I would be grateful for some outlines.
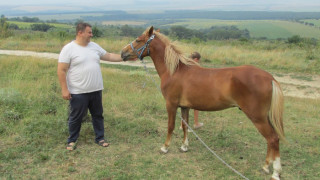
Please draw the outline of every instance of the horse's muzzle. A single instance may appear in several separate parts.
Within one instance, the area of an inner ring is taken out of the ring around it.
[[[129,60],[130,54],[131,53],[121,51],[121,58],[124,60],[122,61],[126,61]]]

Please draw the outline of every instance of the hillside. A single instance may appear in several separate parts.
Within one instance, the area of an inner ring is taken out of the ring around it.
[[[94,21],[113,20],[145,20],[166,19],[184,19],[188,18],[203,19],[209,19],[232,20],[276,20],[274,19],[281,20],[304,19],[316,19],[320,18],[320,12],[280,12],[258,11],[221,11],[187,10],[181,10],[177,11],[168,11],[152,13],[132,13],[124,11],[114,11],[106,12],[101,16],[83,16],[83,19],[89,21],[96,20]]]

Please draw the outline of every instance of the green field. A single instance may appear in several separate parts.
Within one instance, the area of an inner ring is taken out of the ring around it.
[[[315,26],[320,27],[320,19],[306,19],[302,21],[305,21],[303,22],[313,23]]]
[[[100,23],[103,25],[132,25],[136,26],[139,25],[143,25],[147,23],[143,21],[104,21]]]
[[[110,65],[101,65],[105,88],[103,92],[103,99],[106,137],[111,144],[109,148],[101,148],[94,143],[94,133],[90,122],[83,122],[77,149],[71,153],[66,150],[66,139],[68,135],[67,124],[67,110],[68,102],[62,99],[56,73],[57,64],[56,60],[44,60],[40,58],[9,56],[0,55],[0,179],[112,179],[116,180],[133,179],[242,179],[225,166],[202,145],[193,134],[189,134],[190,147],[188,153],[181,153],[179,149],[181,145],[183,133],[178,128],[181,122],[176,120],[176,126],[168,155],[159,153],[166,137],[167,127],[167,113],[165,107],[165,102],[161,94],[142,68]],[[200,112],[199,119],[206,125],[196,132],[208,146],[212,149],[225,161],[238,171],[250,179],[269,179],[271,175],[266,175],[262,172],[261,168],[264,163],[266,154],[266,142],[246,116],[237,107],[217,112]],[[283,169],[282,178],[297,180],[303,179],[316,180],[320,178],[320,136],[319,111],[320,101],[316,100],[285,97],[284,125],[288,143],[280,146]],[[158,84],[160,78],[156,75],[152,75]],[[194,116],[190,115],[191,123]]]
[[[32,24],[41,24],[41,22],[36,22],[34,23],[30,22],[26,22],[10,21],[6,21],[10,24],[15,24],[21,29],[30,29]],[[68,29],[72,29],[73,27],[72,25],[59,23],[46,23],[53,26],[57,28]]]
[[[247,42],[243,42],[238,40],[231,40],[227,41],[213,41],[197,43],[187,42],[176,42],[185,54],[187,55],[194,51],[200,52],[205,66],[212,67],[221,67],[248,64],[254,65],[264,69],[275,71],[298,72],[302,73],[319,74],[320,62],[320,56],[319,45],[299,44],[295,45],[289,44],[283,41],[251,40]],[[0,48],[10,50],[25,50],[41,52],[50,52],[59,53],[62,47],[73,39],[75,35],[71,34],[65,38],[59,38],[59,34],[56,32],[50,32],[46,33],[33,31],[29,33],[18,33],[11,37],[1,40]],[[109,37],[95,38],[93,40],[110,52],[119,53],[124,46],[131,42],[134,38],[125,37],[119,38]]]
[[[240,29],[248,29],[251,37],[256,38],[264,38],[273,39],[282,38],[286,38],[290,37],[294,35],[299,35],[303,37],[313,38],[320,39],[320,29],[313,27],[308,26],[295,22],[288,21],[272,20],[244,20],[240,21],[228,20],[221,20],[199,19],[185,19],[183,22],[179,22],[168,25],[179,25],[187,27],[193,29],[200,29],[209,28],[212,26],[232,26],[230,25],[236,26]]]
[[[66,150],[66,140],[68,135],[67,120],[67,112],[68,102],[62,99],[57,74],[57,60],[46,60],[42,58],[0,55],[0,179],[8,180],[15,179],[110,179],[114,180],[167,179],[191,179],[236,180],[241,178],[224,165],[204,147],[194,135],[189,134],[190,145],[188,153],[181,153],[179,149],[182,143],[182,131],[178,129],[180,122],[178,118],[168,154],[160,154],[160,148],[166,139],[167,125],[167,113],[163,97],[143,68],[117,65],[100,65],[104,82],[103,99],[106,137],[111,144],[109,148],[101,148],[94,143],[94,134],[91,122],[83,122],[77,149],[71,153]],[[313,74],[320,75],[320,46],[308,44],[289,44],[284,40],[257,40],[251,39],[247,41],[234,40],[198,42],[180,41],[175,42],[186,55],[194,51],[200,52],[202,56],[201,66],[210,67],[227,67],[246,64],[251,64],[273,73],[293,74],[299,77],[308,77]],[[242,111],[236,108],[232,108],[223,111],[213,112],[200,112],[199,120],[206,125],[196,131],[203,141],[225,161],[249,179],[269,179],[272,175],[266,175],[260,170],[265,160],[267,146],[265,140]],[[285,97],[284,126],[288,144],[280,143],[281,160],[283,172],[281,177],[286,180],[318,180],[320,176],[320,131],[319,114],[320,100],[289,97]],[[265,37],[270,39],[285,38],[297,34],[303,37],[320,38],[320,29],[288,21],[232,21],[187,19],[186,21],[172,24],[198,29],[216,26],[235,25],[242,29],[248,28],[252,37],[259,38]],[[61,38],[58,31],[40,32],[28,30],[18,31],[14,35],[0,40],[0,49],[23,50],[59,53],[62,47],[75,38],[73,33]],[[91,39],[109,52],[119,53],[124,46],[133,41],[133,37],[104,37]],[[21,29],[28,29],[32,23],[8,22],[17,24]],[[150,69],[153,78],[158,85],[160,80],[154,69]],[[75,30],[71,25],[51,24],[57,27]],[[193,126],[193,114],[190,112],[190,121]],[[309,88],[303,85],[299,88]]]

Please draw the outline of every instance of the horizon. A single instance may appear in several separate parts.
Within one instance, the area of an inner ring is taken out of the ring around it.
[[[306,0],[302,2],[298,0],[271,0],[267,2],[260,0],[244,0],[240,2],[236,0],[204,0],[200,2],[193,0],[154,0],[150,2],[149,0],[125,0],[119,1],[103,0],[105,1],[97,0],[86,1],[82,0],[70,0],[66,3],[65,0],[60,0],[45,2],[42,0],[26,0],[22,2],[19,0],[10,0],[12,1],[0,2],[0,14],[16,15],[42,13],[50,13],[54,12],[58,13],[65,12],[91,12],[119,10],[130,12],[138,11],[141,12],[155,12],[171,10],[198,10],[221,11],[271,11],[279,12],[277,11],[298,12],[320,12],[320,1],[316,0]]]

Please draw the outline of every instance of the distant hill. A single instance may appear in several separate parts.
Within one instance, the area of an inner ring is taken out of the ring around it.
[[[158,13],[132,13],[124,11],[115,11],[99,12],[105,15],[97,16],[83,16],[82,18],[87,21],[92,21],[121,20],[145,20],[166,19],[186,19],[190,18],[195,19],[199,18],[200,19],[209,19],[232,20],[287,20],[298,19],[296,20],[305,19],[320,19],[320,12],[281,12],[259,11],[215,11],[193,10],[181,10],[177,11],[166,11]]]
[[[160,11],[151,12],[149,11],[144,12],[142,11],[122,11],[118,10],[114,11],[62,11],[64,10],[56,11],[45,11],[29,13],[24,11],[18,11],[14,12],[3,9],[2,10],[0,6],[0,13],[9,16],[23,16],[46,17],[48,20],[48,16],[59,17],[59,20],[70,20],[71,15],[73,15],[74,20],[78,19],[82,19],[86,21],[105,21],[124,20],[135,21],[139,20],[150,21],[150,20],[167,19],[175,20],[180,19],[209,19],[232,20],[287,20],[316,19],[320,19],[320,12],[300,12],[278,11],[229,11],[195,10],[182,10]],[[67,15],[66,19],[62,18]]]

